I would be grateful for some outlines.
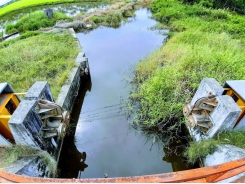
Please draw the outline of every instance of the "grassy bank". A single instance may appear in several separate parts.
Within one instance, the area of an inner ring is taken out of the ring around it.
[[[59,34],[53,33],[48,33],[40,34],[37,32],[27,32],[27,33],[18,38],[17,39],[3,42],[0,45],[0,54],[2,59],[0,61],[1,67],[3,72],[1,73],[0,80],[2,82],[7,82],[12,85],[12,86],[16,92],[25,92],[29,89],[31,85],[37,81],[47,81],[51,88],[54,98],[56,98],[59,92],[62,85],[65,81],[72,68],[74,65],[74,60],[78,53],[77,44],[74,40],[74,38],[69,32],[64,32]]]
[[[137,121],[149,127],[156,126],[160,126],[174,117],[178,119],[177,124],[182,123],[182,107],[193,95],[202,79],[206,77],[215,78],[221,85],[227,80],[245,79],[245,60],[243,51],[245,48],[245,26],[244,28],[245,17],[229,11],[208,9],[197,5],[189,6],[191,5],[182,4],[175,0],[166,0],[168,1],[154,0],[151,6],[153,12],[153,16],[163,24],[162,27],[170,28],[170,38],[167,43],[154,53],[140,62],[136,69],[135,81],[137,85],[136,89],[132,92],[131,97],[132,101],[139,101],[140,108],[137,113]]]
[[[151,5],[151,9],[154,17],[161,23],[155,27],[166,28],[170,30],[169,39],[166,44],[146,58],[143,59],[136,68],[134,82],[136,87],[132,91],[130,97],[132,105],[137,103],[138,107],[134,121],[135,122],[149,129],[162,130],[169,132],[171,137],[178,136],[178,129],[182,123],[185,123],[182,112],[183,105],[189,101],[193,96],[203,78],[215,78],[222,86],[226,80],[232,80],[245,79],[245,60],[244,56],[245,42],[245,17],[234,12],[219,9],[217,10],[203,7],[199,5],[192,5],[183,4],[175,0],[168,0],[164,1],[158,0],[154,0]],[[203,158],[208,154],[213,152],[218,144],[228,143],[240,147],[240,144],[229,141],[228,142],[223,139],[212,139],[207,142],[195,143],[191,143],[185,154],[188,158],[190,163],[194,163],[199,158]],[[176,134],[172,133],[174,128]],[[223,134],[227,137],[231,135]]]

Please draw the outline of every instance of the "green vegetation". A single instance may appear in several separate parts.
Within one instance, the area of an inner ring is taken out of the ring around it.
[[[224,1],[220,0],[179,0],[182,2],[193,4],[199,4],[206,7],[218,8],[227,9],[233,10],[238,12],[241,13],[245,14],[245,1],[243,0],[228,0]]]
[[[37,30],[41,28],[51,27],[55,25],[56,21],[67,19],[65,20],[69,20],[72,18],[68,18],[65,14],[58,12],[54,12],[54,18],[49,18],[45,15],[43,11],[37,11],[30,14],[24,16],[17,21],[17,23],[13,24],[7,24],[5,28],[6,33],[8,34],[16,32],[20,32],[20,33],[30,30],[28,31],[33,31]]]
[[[41,34],[38,32],[27,32],[16,39],[3,42],[0,45],[0,52],[1,58],[5,58],[0,61],[1,67],[3,72],[1,73],[0,80],[2,82],[7,82],[12,85],[13,89],[17,92],[24,92],[28,90],[34,82],[39,81],[48,81],[50,88],[55,99],[59,92],[61,87],[64,83],[74,64],[74,60],[78,53],[77,44],[74,40],[74,38],[69,32],[64,32],[59,34],[55,33],[45,33]]]
[[[243,51],[245,48],[245,31],[244,27],[245,17],[226,10],[216,10],[204,7],[197,4],[193,5],[183,4],[175,0],[168,0],[164,1],[156,0],[151,4],[151,8],[154,18],[161,22],[154,29],[168,28],[170,30],[168,42],[159,49],[142,60],[136,68],[134,81],[135,87],[131,93],[129,110],[133,109],[132,104],[138,107],[135,114],[134,123],[138,124],[146,129],[165,133],[172,139],[178,136],[182,124],[185,123],[182,112],[183,105],[189,101],[193,96],[203,78],[214,78],[222,85],[227,80],[245,79],[245,60]],[[200,158],[204,158],[208,154],[213,152],[218,144],[228,143],[243,148],[244,141],[240,141],[245,139],[240,137],[235,138],[235,133],[227,133],[225,134],[219,134],[219,138],[198,142],[191,142],[184,155],[190,163],[194,163]]]
[[[191,142],[189,147],[188,147],[184,153],[184,155],[188,158],[188,162],[192,164],[193,164],[200,159],[201,159],[205,158],[208,154],[212,154],[215,150],[217,146],[217,145],[226,144],[230,144],[236,146],[240,148],[245,149],[245,131],[235,131],[233,132],[226,132],[218,133],[218,134],[215,138],[206,140],[203,140],[199,142]]]
[[[67,3],[82,2],[86,2],[86,0],[41,0],[43,1],[37,0],[31,0],[33,1],[27,0],[19,0],[1,8],[0,9],[0,17],[10,12],[29,7],[37,6],[42,5],[54,4]]]
[[[203,140],[199,142],[194,141],[190,143],[190,145],[186,150],[184,153],[184,157],[185,155],[188,159],[188,162],[191,164],[195,164],[196,162],[205,158],[208,154],[212,154],[215,150],[217,146],[219,143],[219,141],[213,139],[209,139],[207,140]]]
[[[15,146],[3,148],[0,148],[0,153],[1,157],[0,162],[0,168],[2,168],[8,166],[15,161],[23,157],[28,156],[38,156],[42,159],[43,163],[47,165],[51,172],[53,176],[53,178],[56,174],[56,167],[57,163],[56,162],[50,155],[50,154],[45,151],[38,150],[31,147],[18,145],[15,145]]]
[[[119,27],[121,24],[122,19],[123,21],[123,17],[122,13],[118,12],[110,14],[109,14],[102,16],[94,16],[89,19],[92,21],[96,24],[96,26],[102,25],[104,26]]]
[[[136,69],[135,80],[136,86],[131,95],[132,103],[137,102],[139,108],[136,113],[135,123],[143,124],[149,128],[154,127],[161,127],[174,117],[176,127],[183,122],[182,107],[194,94],[199,84],[203,78],[215,78],[221,85],[227,80],[245,79],[245,60],[243,51],[245,46],[245,26],[244,28],[245,17],[225,10],[214,10],[203,7],[199,5],[190,5],[182,4],[175,0],[156,0],[150,5],[153,12],[153,16],[163,24],[170,29],[169,39],[167,43],[158,50],[140,62]]]

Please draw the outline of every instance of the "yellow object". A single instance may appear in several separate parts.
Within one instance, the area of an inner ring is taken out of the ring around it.
[[[242,112],[239,117],[234,127],[238,124],[245,115],[245,90],[244,86],[245,84],[245,80],[237,80],[235,81],[226,81],[226,82],[224,86],[224,95],[228,95],[232,97],[234,101],[235,101],[242,111]]]
[[[18,106],[20,102],[19,101],[17,97],[14,93],[11,93],[7,94],[0,94],[0,134],[6,138],[7,139],[14,139],[12,135],[11,131],[8,125],[8,122],[15,110]]]

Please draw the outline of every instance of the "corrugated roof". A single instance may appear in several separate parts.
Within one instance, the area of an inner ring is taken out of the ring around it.
[[[245,80],[232,80],[230,81],[226,81],[224,86],[225,88],[228,87],[232,88],[241,98],[245,100]]]

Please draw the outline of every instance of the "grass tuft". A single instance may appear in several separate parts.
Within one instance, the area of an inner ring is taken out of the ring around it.
[[[199,142],[191,142],[189,147],[188,147],[184,153],[184,156],[188,158],[188,163],[193,164],[195,164],[200,158],[201,160],[204,159],[208,154],[212,154],[215,150],[219,142],[218,141],[213,139],[208,139],[210,140],[203,140]]]
[[[219,145],[226,144],[230,144],[236,146],[240,148],[245,149],[245,130],[243,131],[226,131],[218,133],[214,138],[206,140],[203,140],[199,142],[191,141],[189,147],[187,147],[184,153],[184,156],[186,156],[188,160],[189,163],[193,164],[199,160],[200,159],[204,159],[208,154],[212,154],[215,150],[218,144]]]
[[[115,27],[115,28],[120,26],[122,19],[123,21],[123,17],[122,13],[118,12],[117,13],[107,14],[108,15],[94,16],[89,19],[97,25],[97,26],[101,25],[106,26]]]

